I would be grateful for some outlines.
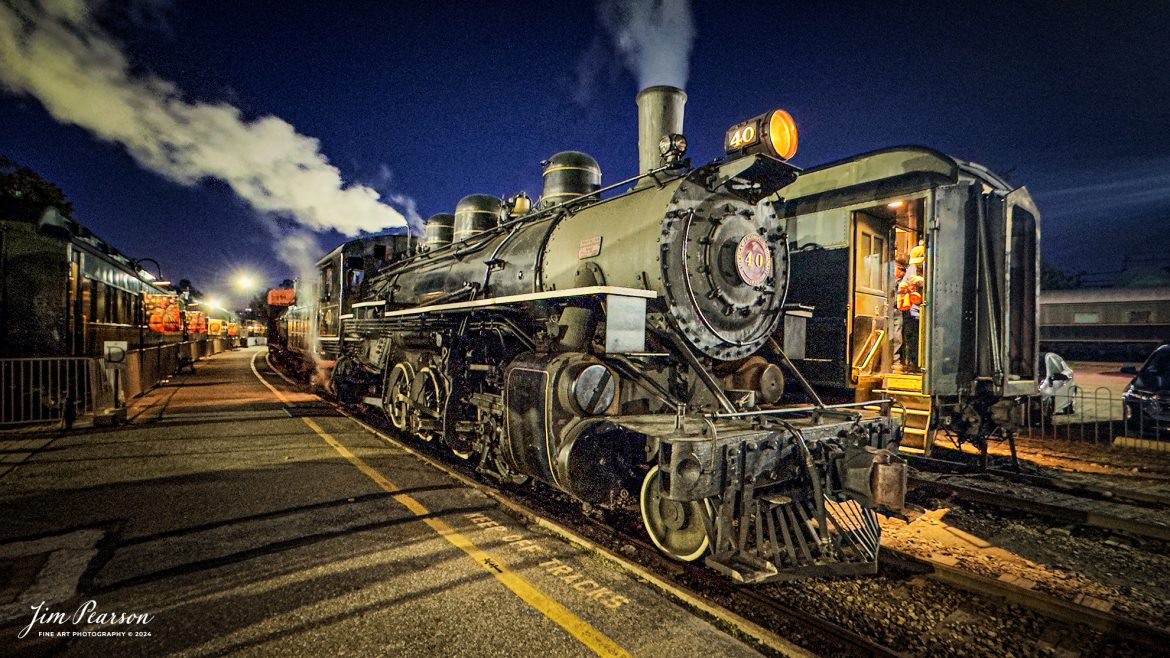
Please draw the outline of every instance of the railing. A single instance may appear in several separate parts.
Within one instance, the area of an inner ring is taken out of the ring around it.
[[[103,370],[104,361],[89,357],[40,357],[0,359],[0,426],[62,423],[67,427],[80,418],[111,412],[115,405],[113,392],[115,380],[121,390],[119,400],[124,401],[136,397],[167,380],[178,370],[182,355],[194,362],[238,346],[245,341],[235,338],[210,338],[206,340],[153,346],[141,349],[132,349],[127,352],[124,367],[115,379],[112,370]]]
[[[1158,418],[1170,416],[1170,395],[1164,396],[1165,400],[1127,401],[1110,389],[1102,386],[1090,391],[1079,387],[1072,394],[1055,398],[1055,404],[1046,409],[1044,405],[1052,405],[1039,396],[1029,397],[1024,408],[1023,426],[1020,436],[1075,442],[1086,442],[1164,451],[1170,450],[1170,422]],[[1064,408],[1071,402],[1071,409]]]
[[[186,356],[192,363],[235,347],[238,342],[236,338],[208,338],[207,340],[168,344],[130,350],[127,354],[127,368],[121,384],[123,399],[130,399],[140,395],[170,378],[178,370],[182,355]]]
[[[80,417],[94,414],[102,399],[102,382],[97,360],[85,357],[38,357],[26,358],[0,359],[0,425],[33,424],[55,422],[64,422],[67,426]]]

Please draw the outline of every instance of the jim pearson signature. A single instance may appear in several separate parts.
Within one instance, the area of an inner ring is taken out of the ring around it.
[[[46,602],[30,607],[33,612],[32,619],[28,625],[21,630],[17,637],[24,638],[39,624],[55,624],[59,625],[68,624],[78,625],[83,623],[97,625],[147,625],[154,619],[154,615],[148,613],[98,612],[96,600],[87,600],[71,613],[63,612],[51,612]]]

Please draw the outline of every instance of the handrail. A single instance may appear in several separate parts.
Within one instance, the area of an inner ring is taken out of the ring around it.
[[[811,406],[788,408],[769,409],[729,413],[721,413],[709,414],[709,416],[720,419],[783,415],[799,413],[821,412],[893,403],[891,399],[880,399],[860,402],[835,404],[819,406]]]

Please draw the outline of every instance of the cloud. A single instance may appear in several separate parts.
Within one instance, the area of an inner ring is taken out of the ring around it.
[[[1118,163],[1112,166],[1104,166],[1100,163],[1056,188],[1036,192],[1035,196],[1042,212],[1074,216],[1099,216],[1155,208],[1170,209],[1170,160],[1157,160],[1143,163]]]
[[[211,178],[225,182],[236,194],[261,213],[290,218],[313,232],[334,229],[348,236],[408,224],[403,212],[382,201],[378,192],[368,186],[346,184],[337,168],[321,153],[319,140],[298,133],[292,125],[274,115],[247,119],[238,108],[226,103],[200,102],[187,98],[175,84],[152,75],[135,74],[121,46],[99,27],[94,17],[94,4],[81,0],[8,0],[0,6],[0,83],[13,93],[36,97],[56,120],[84,128],[102,140],[122,145],[141,166],[179,183],[190,186]],[[416,217],[411,200],[398,196],[398,203]]]

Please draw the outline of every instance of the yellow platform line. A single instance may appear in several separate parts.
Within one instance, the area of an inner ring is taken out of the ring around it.
[[[575,638],[599,656],[629,656],[630,654],[612,640],[562,605],[531,585],[528,581],[491,556],[467,537],[439,518],[420,518],[423,522],[454,546],[462,550],[484,569],[525,602],[571,634]],[[402,491],[396,485],[345,447],[310,418],[302,417],[303,421],[339,454],[416,516],[425,517],[431,513],[428,508],[411,496],[397,492]]]
[[[451,544],[463,551],[485,570],[526,603],[562,628],[596,654],[605,657],[627,657],[631,655],[622,647],[557,601],[546,595],[499,561],[495,560],[466,536],[438,518],[419,518],[427,525]],[[417,517],[426,517],[431,514],[429,509],[412,496],[400,492],[400,488],[363,460],[355,455],[310,418],[302,417],[303,422],[344,458]],[[261,376],[256,368],[254,355],[251,362],[252,369],[258,380],[271,390],[281,402],[287,404],[288,399]]]

